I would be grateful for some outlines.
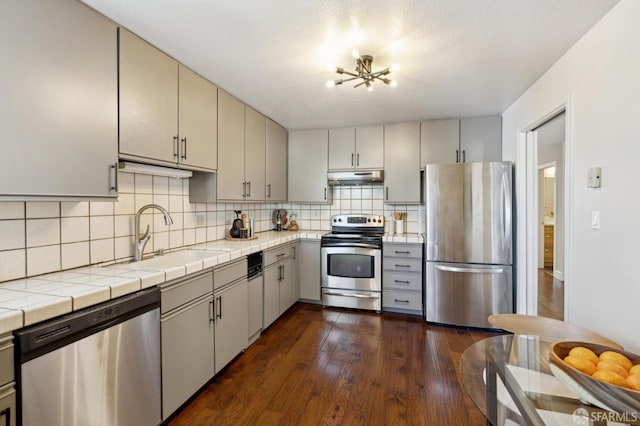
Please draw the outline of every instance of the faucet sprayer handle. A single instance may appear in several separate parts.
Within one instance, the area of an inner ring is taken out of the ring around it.
[[[142,240],[148,240],[150,237],[150,225],[147,225],[145,232],[141,239]]]

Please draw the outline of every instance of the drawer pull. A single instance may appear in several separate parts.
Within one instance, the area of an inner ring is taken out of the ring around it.
[[[279,253],[281,254],[277,254],[276,257],[281,257],[285,255],[285,253]]]
[[[411,301],[407,300],[394,299],[394,302],[399,303],[411,303],[409,302]]]
[[[397,264],[395,264],[395,267],[410,268],[411,268],[411,265]]]
[[[395,283],[407,284],[411,284],[411,282],[410,281],[398,280],[394,280]]]
[[[395,253],[398,254],[410,254],[410,251],[397,251],[396,249]]]

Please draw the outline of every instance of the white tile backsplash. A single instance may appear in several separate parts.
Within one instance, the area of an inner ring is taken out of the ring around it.
[[[60,244],[60,218],[53,219],[26,219],[26,244],[27,248],[34,247],[58,244]]]
[[[60,202],[26,202],[26,219],[41,218],[54,218],[60,216]]]
[[[61,218],[61,243],[67,243],[85,241],[89,240],[89,217],[70,217],[68,218]]]
[[[154,195],[161,194],[169,195],[169,179],[168,177],[164,177],[154,176],[153,179],[153,191]]]
[[[25,220],[4,220],[0,222],[0,250],[8,250],[24,248],[26,247],[25,242]]]
[[[60,254],[61,250],[60,245],[53,245],[49,246],[30,248],[27,249],[27,275],[32,276],[60,270],[61,266]]]
[[[61,202],[61,217],[65,217],[88,216],[89,214],[89,202]]]
[[[95,240],[109,238],[114,238],[114,219],[113,215],[110,216],[98,216],[90,218],[90,236],[91,240]]]
[[[111,238],[106,239],[94,240],[90,242],[90,261],[92,264],[114,260],[114,240],[115,239]]]
[[[135,174],[135,194],[153,194],[153,176],[140,174]]]
[[[24,249],[16,250],[0,251],[0,281],[6,281],[21,278],[26,276],[26,250]]]
[[[61,268],[64,270],[83,266],[89,264],[89,260],[90,246],[89,241],[82,241],[84,242],[79,242],[64,244],[61,245]]]
[[[114,213],[114,202],[90,202],[90,216],[105,216],[107,215],[112,216]]]
[[[0,204],[0,220],[11,219],[25,219],[25,202],[4,202]]]

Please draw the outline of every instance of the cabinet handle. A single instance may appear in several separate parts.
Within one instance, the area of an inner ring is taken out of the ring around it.
[[[459,150],[456,150],[456,163],[457,163],[461,162],[459,160]]]
[[[110,189],[112,191],[118,192],[118,162],[116,162],[112,165],[110,165],[110,169],[112,169],[114,174],[114,185],[111,186]]]
[[[356,166],[360,167],[359,166],[359,152],[356,157]]]
[[[247,194],[247,182],[244,182],[242,183],[243,187],[243,193],[242,197],[245,198],[246,198]]]
[[[249,180],[247,183],[247,197],[250,198],[251,196],[251,183]]]
[[[351,157],[351,165],[353,168],[354,164],[354,155],[352,152]]]
[[[5,424],[6,426],[10,426],[11,424],[11,414],[10,407],[8,407],[1,411],[0,412],[0,416],[5,416]]]
[[[466,162],[466,150],[463,150],[462,153],[462,161],[463,163]]]
[[[214,323],[215,322],[214,319],[214,300],[212,300],[209,302],[210,312],[210,323]]]
[[[388,187],[389,186],[385,187],[386,195],[385,193],[385,198],[388,202],[389,196],[389,191]]]
[[[218,308],[216,318],[222,319],[222,300],[221,296],[217,298],[218,304]]]
[[[181,158],[186,160],[187,158],[187,137],[185,137],[181,139],[181,141],[183,145],[183,151],[181,157]]]
[[[411,303],[409,302],[411,301],[407,300],[394,299],[394,302],[399,303]]]
[[[271,198],[271,184],[267,184],[267,197],[270,198]]]
[[[285,253],[279,253],[281,254],[277,254],[276,257],[280,257],[285,255]]]
[[[394,280],[395,283],[406,284],[410,284],[410,281],[398,280]]]
[[[173,153],[174,158],[177,158],[178,156],[178,135],[174,135],[176,136],[173,136],[174,150],[174,155]]]
[[[327,200],[327,189],[325,186],[324,191],[324,200]]]
[[[395,268],[396,267],[411,268],[411,265],[401,264],[395,264]]]
[[[410,254],[410,251],[397,251],[396,249],[395,253],[398,254]]]
[[[297,256],[297,253],[296,246],[293,246],[292,248],[293,252],[292,250],[293,259],[295,260]]]

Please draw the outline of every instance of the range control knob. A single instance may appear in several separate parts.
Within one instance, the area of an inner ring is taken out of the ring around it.
[[[333,218],[333,221],[334,223],[338,221],[337,220],[336,218]]]
[[[339,217],[338,222],[342,222],[342,218],[340,218]]]
[[[368,217],[367,222],[371,222],[371,218],[369,218]]]

